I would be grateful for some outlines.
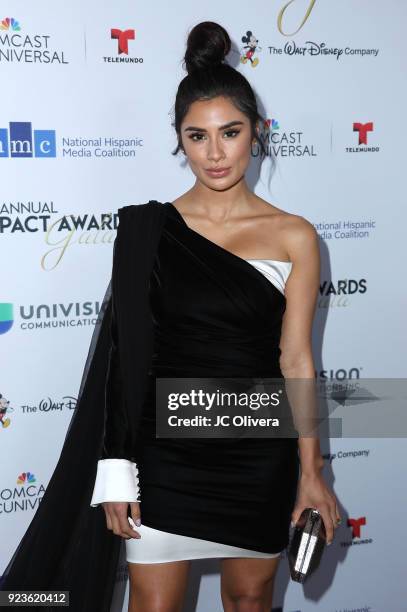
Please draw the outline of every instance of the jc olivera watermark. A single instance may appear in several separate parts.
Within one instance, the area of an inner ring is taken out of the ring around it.
[[[230,378],[208,377],[204,378],[155,377],[156,438],[246,438],[351,437],[404,437],[407,433],[407,379],[352,379],[334,380],[267,378]]]

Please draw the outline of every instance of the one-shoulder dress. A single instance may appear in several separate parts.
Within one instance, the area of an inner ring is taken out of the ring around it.
[[[291,515],[295,503],[299,473],[298,438],[157,438],[155,430],[155,377],[260,377],[283,378],[279,365],[281,326],[286,304],[284,290],[292,262],[266,259],[243,259],[203,236],[188,226],[183,217],[171,202],[165,202],[166,214],[150,278],[149,295],[154,332],[154,346],[140,429],[135,451],[136,463],[123,458],[99,460],[91,507],[106,501],[140,501],[141,526],[136,528],[142,538],[125,539],[127,562],[152,563],[201,558],[249,557],[254,558],[278,557],[288,544]]]

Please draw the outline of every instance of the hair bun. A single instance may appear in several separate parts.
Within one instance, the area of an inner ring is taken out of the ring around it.
[[[184,61],[187,72],[190,73],[195,70],[211,68],[222,63],[224,59],[231,49],[231,41],[227,32],[223,27],[216,23],[211,21],[206,21],[200,23],[193,27],[188,36],[186,54],[185,52]]]

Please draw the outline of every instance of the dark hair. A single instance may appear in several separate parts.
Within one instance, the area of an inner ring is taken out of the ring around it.
[[[230,99],[235,106],[249,118],[252,131],[252,138],[256,139],[264,155],[266,155],[266,150],[263,142],[256,133],[256,121],[263,125],[263,119],[258,111],[256,98],[249,82],[239,71],[224,61],[225,57],[231,51],[231,40],[226,30],[216,22],[206,21],[197,24],[189,33],[187,41],[187,46],[183,62],[188,74],[181,81],[178,87],[175,102],[175,116],[173,125],[177,134],[178,144],[172,154],[177,154],[179,150],[183,148],[180,131],[180,126],[192,103],[197,100],[209,100],[218,96],[224,96]]]

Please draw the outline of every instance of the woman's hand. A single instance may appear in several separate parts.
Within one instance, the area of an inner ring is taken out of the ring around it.
[[[131,508],[131,516],[135,524],[139,527],[140,513],[140,506],[139,502],[104,502],[102,505],[105,511],[107,526],[108,529],[113,531],[113,533],[126,539],[135,538],[139,539],[141,536],[136,530],[131,527],[127,514],[129,503]]]
[[[334,529],[338,527],[341,520],[335,495],[328,488],[321,473],[316,471],[310,474],[301,474],[298,491],[296,504],[291,517],[293,522],[296,523],[300,517],[303,510],[308,507],[317,508],[322,517],[326,531],[327,539],[327,545],[331,544],[334,536]]]

